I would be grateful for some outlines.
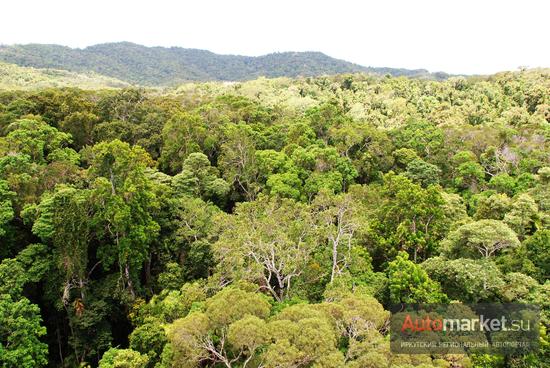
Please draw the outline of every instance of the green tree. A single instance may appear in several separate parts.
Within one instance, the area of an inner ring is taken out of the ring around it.
[[[172,251],[180,267],[182,267],[182,278],[189,280],[208,276],[214,264],[210,243],[214,230],[214,223],[216,216],[221,212],[216,206],[205,202],[199,198],[184,196],[174,200],[171,207],[169,230],[171,235],[168,240],[169,244],[168,248]]]
[[[298,171],[298,175],[304,182],[304,190],[308,200],[312,200],[315,195],[320,191],[324,189],[337,193],[345,191],[348,186],[352,184],[354,180],[358,175],[357,171],[348,158],[340,156],[335,148],[313,145],[306,148],[297,148],[292,154],[291,158]]]
[[[321,310],[309,305],[299,304],[286,308],[267,325],[273,342],[267,349],[262,357],[265,362],[266,367],[295,366],[320,365],[322,361],[329,367],[335,367],[343,365],[343,354],[337,350],[337,334],[332,324],[332,320]]]
[[[51,156],[60,150],[69,150],[65,147],[71,142],[71,137],[69,134],[60,132],[55,128],[42,121],[30,119],[22,119],[14,122],[8,128],[9,132],[5,138],[5,142],[8,150],[19,153],[29,155],[34,162],[41,163],[52,160]]]
[[[0,238],[5,235],[7,230],[7,226],[14,216],[14,212],[12,204],[12,200],[15,195],[15,193],[9,189],[8,182],[4,180],[0,180]]]
[[[159,362],[161,354],[167,341],[165,330],[156,319],[150,319],[149,321],[139,326],[133,330],[129,337],[129,344],[131,349],[149,357],[149,359],[147,367],[154,367],[157,362]]]
[[[482,302],[493,302],[498,300],[501,288],[505,285],[505,280],[501,272],[494,262],[484,259],[477,260],[464,258],[449,260],[442,257],[432,257],[422,263],[422,268],[426,270],[430,277],[440,283],[444,291],[450,299],[473,303]]]
[[[96,204],[94,222],[105,229],[107,233],[99,233],[99,237],[105,239],[98,252],[103,267],[108,268],[115,262],[119,265],[121,279],[131,297],[135,299],[135,280],[145,261],[149,256],[149,246],[159,229],[159,225],[153,218],[153,214],[158,206],[157,199],[152,187],[152,183],[145,173],[145,169],[151,162],[147,153],[139,147],[131,147],[126,143],[116,140],[108,143],[103,142],[94,146],[91,153],[89,173],[93,183],[92,201]]]
[[[550,279],[550,230],[539,230],[525,240],[523,245],[526,249],[526,256],[529,261],[532,262],[536,269],[533,276],[538,279],[541,283],[549,279]]]
[[[183,163],[189,154],[196,152],[207,152],[213,144],[212,137],[209,133],[206,124],[200,115],[191,113],[181,112],[172,116],[166,123],[162,131],[163,143],[160,160],[161,166],[172,172],[176,172],[180,171]]]
[[[137,352],[131,349],[124,349],[112,348],[105,352],[102,358],[99,363],[99,368],[146,368],[148,361],[148,357]]]
[[[265,324],[264,320],[269,316],[270,306],[264,296],[235,288],[229,287],[224,289],[206,301],[204,312],[200,311],[190,313],[187,317],[178,320],[170,327],[168,336],[173,351],[172,366],[187,367],[194,367],[202,361],[222,365],[229,368],[239,366],[245,367],[254,358],[257,351],[267,340]]]
[[[227,127],[225,134],[225,140],[221,147],[221,151],[219,159],[219,167],[226,181],[239,193],[247,200],[253,200],[256,196],[260,189],[258,185],[258,164],[256,158],[256,149],[252,131],[250,127],[243,124],[232,124]]]
[[[424,187],[431,185],[439,184],[439,178],[441,171],[437,166],[426,162],[421,159],[414,159],[407,164],[406,169],[404,175],[414,181],[420,183]]]
[[[529,195],[524,193],[519,195],[515,198],[510,211],[504,217],[504,222],[512,228],[517,233],[520,240],[524,239],[527,236],[532,234],[536,229],[539,222],[538,215],[538,207],[533,198]]]
[[[296,200],[302,199],[302,194],[303,190],[302,185],[302,181],[299,177],[297,173],[293,172],[284,172],[286,173],[274,174],[270,175],[266,183],[266,188],[268,193],[272,195],[281,197],[286,198],[290,198]]]
[[[477,197],[476,211],[474,215],[474,219],[478,220],[482,219],[486,219],[503,220],[505,216],[510,209],[511,205],[511,201],[506,194],[498,194],[500,193],[491,194],[489,190],[476,195]]]
[[[211,165],[206,155],[199,153],[191,153],[184,161],[181,173],[175,175],[172,179],[172,185],[178,193],[184,193],[202,198],[206,201],[210,200],[216,203],[223,203],[226,196],[230,190],[229,184],[224,180],[219,177],[219,173],[217,168]]]
[[[93,208],[90,198],[90,190],[81,190],[66,186],[58,186],[53,193],[44,195],[41,202],[35,209],[37,217],[32,227],[33,233],[40,237],[43,242],[52,244],[57,265],[64,278],[63,293],[63,303],[69,303],[71,289],[78,289],[81,300],[85,301],[85,286],[88,280],[88,251],[92,233]]]
[[[94,128],[99,122],[99,117],[92,113],[88,112],[74,112],[64,118],[64,120],[60,123],[60,130],[71,135],[73,139],[73,146],[78,150],[87,145],[91,145],[93,142],[93,135],[92,135]]]
[[[376,216],[370,227],[370,236],[374,246],[379,248],[378,252],[386,253],[382,257],[386,258],[400,250],[411,251],[414,261],[419,257],[426,257],[437,248],[439,240],[444,236],[446,224],[443,211],[444,202],[439,187],[431,186],[425,189],[403,176],[390,172],[384,176],[384,185],[381,189],[381,194],[384,198],[383,202],[375,211]]]
[[[485,178],[485,172],[482,166],[477,162],[477,158],[473,152],[469,151],[461,151],[453,156],[453,162],[456,168],[456,174],[454,180],[455,186],[459,189],[467,189],[472,193],[477,193],[482,185],[484,184]]]
[[[24,297],[19,296],[14,300],[10,295],[0,294],[0,364],[4,367],[19,367],[28,368],[43,367],[47,365],[48,346],[40,340],[46,333],[46,328],[41,325],[42,320],[40,314],[40,310],[38,306],[30,303],[30,301]]]
[[[346,273],[351,266],[353,261],[352,256],[353,249],[356,245],[356,241],[354,235],[362,222],[361,219],[358,206],[354,205],[352,196],[348,194],[333,195],[330,192],[322,191],[312,204],[313,208],[314,216],[319,219],[319,228],[322,237],[326,239],[331,256],[331,263],[330,282],[332,283],[336,277]]]
[[[427,273],[418,265],[408,259],[408,254],[404,252],[400,252],[395,260],[389,263],[388,267],[388,271],[390,295],[390,301],[393,303],[439,303],[447,301],[447,296],[441,291],[441,287],[439,283],[430,279]]]
[[[495,190],[500,193],[503,193],[509,196],[513,195],[516,189],[516,182],[515,178],[506,173],[502,173],[491,177],[489,183],[489,187]]]
[[[311,257],[315,246],[314,235],[315,226],[309,210],[306,206],[287,199],[279,199],[262,196],[254,202],[237,204],[234,215],[224,217],[221,224],[221,232],[218,240],[214,246],[214,250],[218,264],[219,271],[224,279],[244,279],[253,282],[260,282],[261,287],[269,292],[276,300],[281,301],[287,297],[294,279],[300,276]]]
[[[420,157],[429,158],[442,148],[443,144],[443,131],[439,128],[425,121],[412,121],[410,122],[394,132],[395,141],[398,148],[407,148],[414,149]]]
[[[477,258],[481,256],[487,259],[496,255],[500,251],[512,247],[516,247],[520,245],[519,241],[515,232],[504,223],[497,220],[479,220],[461,226],[450,233],[446,239],[442,242],[442,246],[444,253],[454,257],[463,255],[464,256]]]

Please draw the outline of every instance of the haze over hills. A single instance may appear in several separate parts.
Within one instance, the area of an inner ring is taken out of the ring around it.
[[[430,73],[424,69],[403,69],[379,67],[367,67],[330,57],[320,52],[290,52],[274,53],[257,57],[233,55],[222,55],[204,50],[175,47],[149,47],[127,42],[99,44],[82,49],[74,49],[66,46],[41,44],[7,45],[0,46],[0,61],[26,67],[59,69],[80,73],[96,73],[130,83],[148,86],[159,86],[174,85],[188,81],[237,81],[253,79],[261,76],[270,77],[291,77],[360,72],[426,78],[443,79],[449,76],[444,73]]]

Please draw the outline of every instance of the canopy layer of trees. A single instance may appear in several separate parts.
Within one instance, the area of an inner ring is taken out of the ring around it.
[[[190,84],[165,92],[134,89],[90,91],[63,89],[0,93],[0,367],[290,367],[408,367],[549,367],[550,342],[545,332],[550,323],[550,73],[536,70],[479,78],[453,78],[442,82],[356,75],[301,79],[263,79],[239,84]],[[391,303],[520,302],[541,305],[541,350],[526,356],[452,355],[398,355],[389,351],[388,311]]]

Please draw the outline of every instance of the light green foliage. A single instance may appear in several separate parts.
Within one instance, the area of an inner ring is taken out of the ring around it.
[[[48,367],[109,366],[158,368],[181,367],[404,368],[502,366],[505,361],[481,356],[394,355],[390,350],[385,306],[395,302],[530,302],[541,306],[541,343],[547,343],[549,312],[550,144],[550,76],[547,70],[529,70],[484,77],[458,77],[440,81],[400,77],[351,74],[321,77],[283,78],[225,83],[196,83],[165,90],[133,89],[87,91],[71,88],[0,92],[0,294],[8,322],[0,326],[3,346],[15,363],[0,362],[0,366],[45,366],[45,343],[49,346]],[[506,359],[512,367],[547,367],[545,344],[538,353]],[[17,336],[19,345],[5,343],[7,336]],[[7,335],[3,326],[18,326]],[[146,69],[138,80],[150,80]],[[21,319],[10,317],[25,309]],[[119,45],[123,52],[133,47]]]
[[[227,334],[227,341],[231,346],[240,351],[245,351],[248,356],[253,356],[256,350],[267,343],[269,338],[266,321],[254,315],[248,315],[243,318],[232,323],[229,328]]]
[[[207,301],[203,312],[193,312],[183,319],[178,320],[168,327],[169,344],[163,359],[164,366],[175,367],[185,366],[193,367],[199,361],[222,364],[226,366],[255,366],[260,365],[268,367],[290,366],[343,367],[347,358],[355,364],[359,364],[369,352],[352,348],[352,345],[362,344],[377,347],[389,357],[388,345],[379,331],[383,328],[389,315],[378,301],[372,297],[359,293],[347,292],[332,301],[315,304],[300,303],[287,306],[270,317],[270,307],[263,296],[229,287],[223,290]],[[350,347],[339,345],[343,339],[350,342]],[[226,309],[227,315],[220,314],[222,305]]]
[[[353,293],[345,293],[341,296],[334,299],[334,302],[342,309],[340,314],[338,310],[333,310],[339,317],[337,318],[338,322],[337,326],[342,334],[347,337],[359,340],[366,337],[368,338],[372,331],[377,331],[383,328],[389,317],[389,312],[385,311],[383,307],[374,297],[363,294],[360,290]],[[328,312],[333,307],[328,306]]]
[[[24,297],[19,296],[15,298],[5,294],[0,294],[0,364],[5,367],[12,367],[33,368],[46,366],[48,350],[47,345],[40,340],[46,333],[46,328],[41,325],[40,308],[36,305],[32,304]]]
[[[498,192],[506,194],[510,196],[514,194],[516,190],[516,180],[507,173],[502,173],[491,177],[489,184],[489,188],[496,190]]]
[[[476,260],[463,258],[450,260],[440,257],[434,257],[427,260],[422,263],[422,268],[426,270],[430,277],[440,283],[444,292],[453,300],[459,300],[472,303],[485,301],[486,302],[494,300],[498,298],[501,288],[505,286],[505,281],[503,275],[496,265],[492,261],[486,260]]]
[[[302,186],[302,181],[299,177],[297,173],[291,172],[286,173],[274,174],[269,176],[266,183],[266,187],[269,193],[273,195],[279,196],[285,198],[289,198],[297,200],[301,200],[303,191]]]
[[[235,288],[228,287],[206,301],[204,312],[192,312],[187,317],[175,321],[168,329],[168,337],[174,353],[171,363],[171,367],[193,367],[200,361],[218,362],[229,366],[239,361],[243,362],[244,366],[253,358],[257,349],[266,342],[265,318],[269,317],[270,305],[264,296]]]
[[[383,131],[376,129],[373,125],[358,121],[343,120],[329,129],[330,143],[335,146],[341,156],[349,158],[358,172],[358,177],[366,179],[370,179],[378,177],[380,173],[388,170],[394,162],[394,160],[390,153],[393,149],[393,145],[387,134]]]
[[[450,193],[442,192],[441,195],[443,199],[443,204],[442,209],[444,214],[447,221],[451,226],[451,229],[462,224],[463,223],[468,221],[469,219],[463,199],[459,195]]]
[[[158,320],[152,319],[137,327],[132,332],[129,337],[130,343],[129,345],[131,349],[149,357],[149,361],[147,367],[153,367],[160,359],[161,354],[167,341],[165,330],[163,329]]]
[[[219,167],[225,179],[234,188],[237,193],[241,193],[246,200],[253,200],[261,189],[258,186],[258,164],[256,158],[256,150],[255,143],[253,139],[254,134],[249,126],[243,124],[235,125],[233,124],[228,126],[225,132],[225,141],[221,146],[221,151],[219,159]]]
[[[99,363],[99,368],[147,368],[148,359],[146,355],[143,355],[131,349],[124,349],[112,348],[105,352],[102,358]]]
[[[3,260],[0,264],[0,294],[5,294],[14,296],[18,296],[23,292],[23,287],[28,280],[24,267],[15,259],[8,258]]]
[[[168,240],[170,241],[169,248],[175,254],[178,261],[178,266],[182,268],[180,276],[185,279],[189,279],[207,276],[210,268],[213,262],[210,243],[211,234],[214,228],[215,217],[221,212],[217,207],[209,203],[205,203],[202,199],[188,196],[183,196],[173,200],[170,207],[171,217],[170,227],[172,229],[172,237]],[[164,289],[167,285],[161,284]]]
[[[447,301],[447,296],[441,292],[441,287],[438,282],[432,280],[424,270],[418,265],[408,259],[408,254],[404,252],[400,252],[395,260],[389,263],[388,272],[390,295],[390,299],[392,303],[439,303]]]
[[[178,290],[164,290],[159,294],[155,295],[146,305],[143,300],[139,300],[134,306],[134,310],[131,316],[132,322],[138,326],[149,323],[170,323],[178,319],[186,316],[195,304],[199,304],[206,300],[206,294],[203,286],[196,283],[186,283]]]
[[[534,279],[522,273],[509,273],[504,276],[504,280],[505,284],[500,288],[500,295],[504,302],[519,302],[529,297],[529,295],[533,294],[539,286],[538,282]]]
[[[515,198],[510,211],[504,216],[504,222],[510,226],[516,233],[521,240],[526,236],[532,234],[537,227],[538,223],[538,206],[532,197],[527,194],[520,194]]]
[[[43,244],[31,244],[17,254],[16,258],[6,258],[1,261],[0,266],[0,294],[8,294],[17,299],[22,293],[24,286],[28,283],[37,283],[45,276],[50,269],[51,265],[51,261],[48,250]]]
[[[396,166],[402,169],[406,168],[407,165],[412,162],[420,159],[416,151],[410,148],[400,148],[392,152],[392,154],[394,157]]]
[[[252,293],[239,289],[225,288],[205,303],[206,312],[209,317],[211,325],[216,328],[230,324],[241,319],[245,316],[250,315],[265,319],[270,314],[270,306],[267,299],[258,294]]]
[[[443,143],[443,131],[439,128],[425,121],[415,121],[407,124],[394,132],[397,148],[400,148],[404,147],[414,149],[419,156],[423,158],[428,158],[434,155],[434,153],[442,147]]]
[[[11,124],[8,128],[9,132],[5,139],[6,146],[4,149],[26,155],[29,155],[34,162],[41,163],[48,161],[53,161],[52,154],[58,150],[70,150],[64,147],[71,142],[71,137],[69,134],[60,132],[55,128],[42,121],[30,119],[21,119]],[[0,151],[4,148],[0,147]]]
[[[293,162],[284,152],[279,152],[272,150],[261,150],[256,152],[256,160],[258,164],[258,168],[259,180],[264,182],[268,193],[297,200],[301,199],[303,190],[302,187],[303,183]]]
[[[19,90],[32,90],[37,88],[66,87],[77,87],[81,89],[86,89],[95,90],[103,88],[121,88],[129,84],[117,79],[90,72],[80,74],[80,73],[57,69],[38,69],[0,62],[0,86],[2,89]]]
[[[43,244],[38,243],[28,245],[17,254],[15,258],[25,269],[25,277],[28,282],[37,283],[44,278],[44,276],[48,274],[52,265],[52,259],[50,249]]]
[[[503,220],[505,215],[510,209],[511,205],[511,201],[509,197],[505,194],[492,194],[488,196],[481,194],[479,194],[476,206],[476,211],[473,218],[477,220],[482,219],[486,219]]]
[[[355,238],[357,231],[365,222],[358,205],[353,203],[353,199],[351,195],[347,194],[334,195],[327,191],[322,191],[312,204],[314,216],[318,218],[320,235],[324,238],[327,244],[327,254],[330,254],[331,262],[331,271],[330,282],[332,283],[336,277],[348,274],[354,267],[355,262],[360,263],[361,259],[355,250],[357,242]],[[353,253],[357,257],[352,257]]]
[[[337,193],[341,192],[348,186],[353,183],[354,178],[358,175],[357,171],[351,163],[349,159],[339,156],[335,148],[329,147],[322,147],[314,145],[306,148],[297,148],[292,154],[291,158],[298,170],[298,175],[304,182],[304,190],[306,197],[310,200],[320,191],[324,189]]]
[[[17,194],[11,197],[11,202],[16,213],[21,210],[25,204],[33,203],[38,200],[41,191],[40,174],[39,169],[35,163],[31,162],[31,158],[27,155],[17,154],[0,157],[0,175],[7,184],[9,189]],[[9,216],[9,212],[6,211],[7,203],[5,198],[7,193],[3,188],[3,194],[4,198],[3,202],[4,216]]]
[[[443,251],[450,256],[455,257],[463,255],[476,258],[483,257],[487,259],[508,248],[516,247],[520,245],[519,241],[515,232],[503,222],[496,220],[480,220],[463,225],[451,232],[447,238],[442,243]]]
[[[313,218],[305,205],[286,199],[271,199],[262,195],[257,201],[239,204],[235,211],[235,216],[225,216],[221,219],[222,232],[217,242],[214,246],[214,252],[219,265],[219,271],[222,278],[248,280],[252,282],[262,279],[262,287],[280,301],[288,295],[293,281],[303,273],[305,267],[310,260],[315,246]]]
[[[47,365],[48,347],[43,338],[46,334],[46,329],[42,324],[42,319],[39,306],[31,303],[22,293],[26,284],[39,282],[50,268],[49,260],[41,244],[30,245],[18,254],[16,258],[3,259],[0,265],[0,365],[7,367],[20,367],[27,368],[42,367]]]
[[[270,149],[268,150],[259,150],[255,152],[255,156],[258,166],[258,171],[260,180],[266,181],[271,175],[289,172],[296,170],[293,163],[290,159],[284,152],[280,152]]]
[[[322,311],[312,306],[298,304],[285,309],[280,313],[269,323],[268,328],[274,342],[270,345],[265,354],[264,358],[268,367],[300,365],[300,361],[306,364],[318,364],[328,357],[332,360],[342,361],[342,357],[337,348],[336,332],[330,318]]]

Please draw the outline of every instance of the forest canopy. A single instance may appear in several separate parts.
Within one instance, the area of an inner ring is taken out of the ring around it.
[[[89,90],[66,88],[20,91],[0,90],[0,367],[96,367],[105,368],[234,367],[461,368],[550,367],[550,279],[550,71],[524,70],[485,77],[455,77],[442,81],[350,73],[326,77],[259,79],[247,82],[186,84],[167,90],[134,88]],[[394,303],[448,303],[513,302],[538,304],[541,308],[540,350],[524,356],[474,355],[403,355],[390,352],[388,329],[389,306]]]
[[[180,83],[190,81],[237,81],[250,80],[263,76],[272,78],[282,77],[315,76],[357,72],[438,79],[448,77],[446,73],[430,73],[424,69],[408,69],[381,67],[367,67],[331,57],[320,52],[280,52],[259,56],[226,55],[218,54],[205,50],[176,47],[150,47],[128,42],[98,44],[81,49],[57,45],[39,44],[11,45],[0,45],[0,62],[15,64],[21,67],[43,68],[61,70],[70,75],[76,73],[102,75],[103,82],[111,85],[117,83],[127,83],[145,86],[174,86]],[[83,77],[79,77],[84,84],[88,83]]]

